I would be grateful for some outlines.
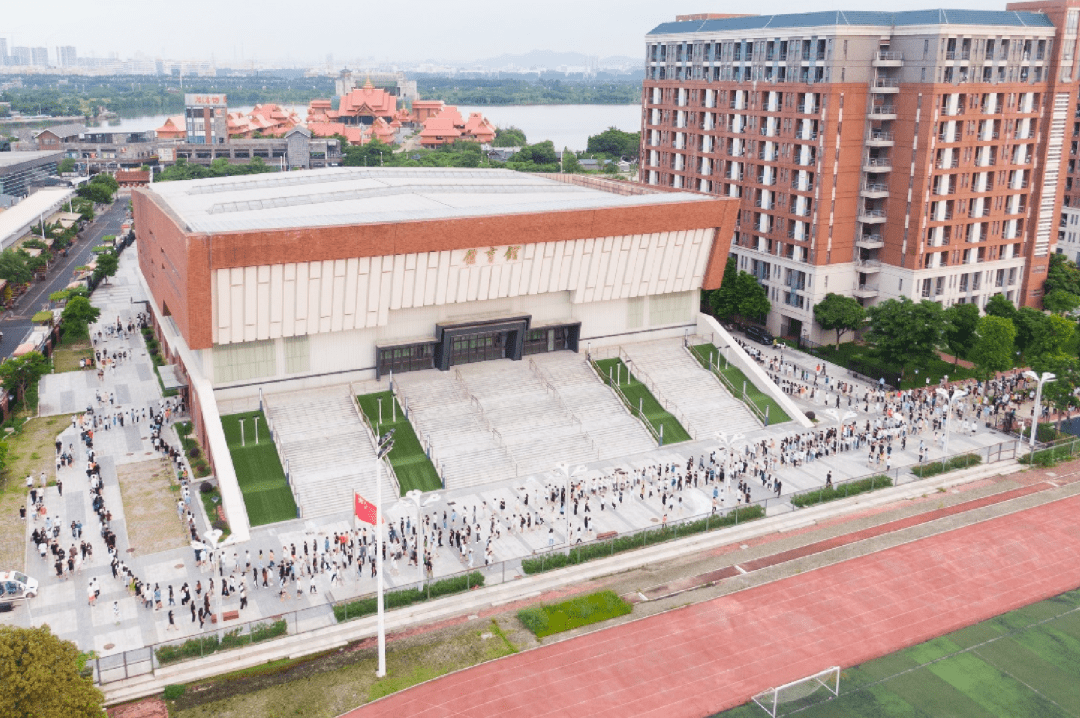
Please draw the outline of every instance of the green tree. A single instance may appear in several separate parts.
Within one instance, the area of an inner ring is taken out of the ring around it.
[[[1048,315],[1039,310],[1029,307],[1020,307],[1012,319],[1017,331],[1016,342],[1016,349],[1022,354],[1026,361],[1029,355],[1035,356],[1043,352],[1047,343],[1052,340],[1048,335],[1051,330]]]
[[[868,309],[870,328],[865,338],[874,345],[887,366],[905,373],[908,368],[927,366],[937,348],[943,344],[946,321],[944,311],[939,303],[925,300],[916,304],[906,297],[900,300],[887,300]]]
[[[980,317],[978,306],[970,303],[955,304],[945,311],[948,322],[946,333],[946,339],[947,345],[958,363],[960,358],[965,358],[975,343],[977,326]]]
[[[100,718],[103,714],[103,694],[94,686],[90,678],[79,675],[79,650],[72,642],[58,639],[45,624],[39,628],[22,628],[10,626],[0,626],[0,703],[3,707],[3,714],[12,718]]]
[[[13,284],[27,284],[33,279],[33,273],[28,264],[28,257],[25,253],[8,250],[0,252],[0,278],[4,279]]]
[[[565,173],[581,173],[583,170],[579,161],[575,153],[571,151],[568,147],[564,147],[562,157],[561,170]]]
[[[728,257],[720,288],[711,292],[708,298],[709,305],[714,315],[723,320],[729,320],[738,312],[737,291],[737,280],[739,272],[736,257]]]
[[[1036,326],[1031,341],[1024,354],[1026,360],[1031,367],[1037,371],[1053,371],[1047,367],[1060,357],[1076,354],[1076,324],[1068,319],[1059,315],[1044,315]]]
[[[1068,259],[1065,255],[1051,253],[1044,288],[1044,297],[1058,291],[1063,291],[1073,295],[1080,296],[1080,270],[1075,263]]]
[[[1080,361],[1076,356],[1066,355],[1058,355],[1044,363],[1036,372],[1049,371],[1055,374],[1056,379],[1043,385],[1042,398],[1050,404],[1059,414],[1056,428],[1060,431],[1065,412],[1077,404],[1077,397],[1075,392],[1080,386]]]
[[[603,132],[589,137],[587,143],[587,152],[591,154],[598,154],[617,159],[621,158],[634,159],[638,157],[640,149],[640,132],[631,133],[622,131],[614,127],[610,127]]]
[[[969,358],[975,365],[984,379],[989,379],[995,372],[1004,371],[1012,367],[1016,327],[1009,319],[992,315],[988,315],[979,319],[976,330],[976,340],[969,354]]]
[[[89,332],[89,324],[96,322],[100,315],[100,309],[93,307],[87,298],[75,296],[69,300],[61,315],[62,323],[65,339],[70,340],[87,337]]]
[[[27,391],[31,385],[36,383],[49,368],[49,362],[42,354],[36,351],[32,351],[20,357],[14,357],[0,364],[0,381],[7,390],[23,397],[24,411],[27,407]]]
[[[1071,312],[1080,307],[1080,296],[1063,289],[1057,289],[1043,296],[1043,308],[1049,311],[1060,314],[1066,314]]]
[[[834,330],[836,334],[836,345],[838,349],[843,334],[849,331],[854,331],[862,326],[866,318],[866,312],[856,299],[834,293],[828,293],[824,299],[813,307],[814,318],[824,330]]]
[[[91,177],[90,184],[96,184],[104,186],[109,190],[110,194],[114,194],[119,188],[118,182],[115,177],[107,173],[99,173]]]
[[[738,300],[738,314],[753,322],[763,322],[771,310],[771,303],[768,299],[766,290],[753,275],[745,272],[740,272],[736,282],[736,288]]]
[[[91,200],[96,204],[107,204],[111,203],[113,195],[105,184],[91,182],[81,185],[76,192],[79,197]]]
[[[495,138],[491,144],[496,147],[521,147],[527,144],[526,136],[523,130],[513,126],[505,128],[496,128]]]
[[[985,305],[985,314],[992,316],[996,316],[1012,320],[1015,319],[1017,310],[1011,301],[1002,294],[997,294],[990,298]]]
[[[95,261],[96,267],[94,274],[95,278],[99,281],[114,276],[118,268],[118,257],[114,251],[107,251],[99,254]]]
[[[511,157],[508,166],[519,171],[536,172],[558,172],[558,159],[555,152],[553,142],[548,141],[525,146]]]
[[[76,164],[74,159],[70,158],[64,158],[58,165],[58,172],[62,173],[73,173],[76,169]]]

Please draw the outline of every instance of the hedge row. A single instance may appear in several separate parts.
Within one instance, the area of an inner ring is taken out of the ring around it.
[[[220,637],[216,634],[191,639],[179,645],[165,645],[158,648],[155,652],[159,664],[166,665],[184,660],[205,656],[216,652],[273,639],[285,635],[287,631],[287,623],[284,618],[271,622],[251,625],[249,634],[244,634],[242,628],[237,628]]]
[[[912,473],[921,478],[926,478],[959,469],[963,469],[980,464],[982,460],[981,456],[977,454],[965,454],[953,457],[945,462],[937,461],[931,463],[927,463],[913,468]]]
[[[766,514],[764,508],[760,504],[737,508],[723,516],[712,516],[681,524],[645,530],[631,534],[624,534],[607,541],[579,545],[571,548],[567,553],[557,552],[547,553],[538,557],[523,559],[522,566],[524,573],[533,574],[579,564],[596,559],[689,535],[705,532],[761,518]]]
[[[793,496],[791,502],[794,506],[800,508],[845,498],[878,489],[889,487],[893,485],[892,479],[886,475],[876,475],[867,478],[845,483],[841,485],[811,491]]]
[[[384,607],[388,609],[399,608],[440,597],[464,592],[484,585],[484,577],[479,571],[443,579],[426,585],[424,591],[419,591],[414,588],[401,589],[384,594]],[[377,613],[377,598],[373,596],[334,605],[334,616],[339,623]]]
[[[1077,452],[1077,442],[1073,441],[1038,451],[1031,454],[1019,457],[1018,462],[1022,464],[1033,464],[1037,466],[1045,468],[1053,466],[1063,461],[1071,459]]]
[[[614,591],[606,590],[558,603],[533,606],[519,611],[517,615],[522,624],[538,638],[544,637],[632,613],[632,606],[617,595]]]

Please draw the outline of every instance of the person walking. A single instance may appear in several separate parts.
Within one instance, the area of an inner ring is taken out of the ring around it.
[[[168,625],[167,630],[170,631],[179,630],[175,623],[174,614],[173,610],[169,609],[167,616],[168,620]]]
[[[115,625],[120,625],[121,621],[120,620],[120,611],[118,601],[114,601],[113,606],[114,621]]]

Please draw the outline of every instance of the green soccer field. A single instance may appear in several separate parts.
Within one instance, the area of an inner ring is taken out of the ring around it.
[[[897,717],[958,718],[1051,718],[1080,716],[1080,588],[843,671],[840,679],[840,697],[828,700],[829,694],[823,689],[801,702],[789,703],[779,710],[777,715],[797,715],[801,718]],[[768,713],[752,702],[717,715],[717,718],[761,718]]]
[[[434,466],[426,454],[411,424],[390,391],[357,396],[360,406],[371,426],[376,428],[377,433],[382,434],[394,428],[394,447],[389,454],[388,458],[398,479],[402,495],[409,490],[417,489],[425,492],[442,489],[442,482]],[[383,422],[379,422],[380,414],[378,406],[381,398]]]
[[[240,488],[243,494],[250,524],[256,526],[297,518],[297,507],[262,412],[257,411],[223,416],[222,423]],[[256,416],[258,420],[258,442],[255,436]],[[241,433],[240,420],[243,420],[243,437]]]

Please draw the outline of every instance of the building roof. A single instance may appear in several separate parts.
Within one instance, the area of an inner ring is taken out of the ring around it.
[[[63,158],[63,151],[47,150],[45,151],[28,151],[0,152],[0,169],[9,167],[27,162],[53,157],[59,160]]]
[[[1050,18],[1042,13],[1028,12],[957,9],[929,9],[894,12],[857,10],[853,11],[829,11],[768,15],[759,15],[663,23],[647,34],[654,35],[790,28],[809,28],[835,26],[872,26],[877,27],[931,25],[969,25],[1054,28]]]
[[[32,225],[38,222],[41,217],[50,215],[74,194],[74,190],[67,188],[44,188],[32,193],[20,202],[0,213],[0,247],[6,248],[24,235]]]
[[[432,220],[567,210],[581,210],[693,201],[710,201],[708,196],[677,192],[652,192],[629,196],[557,181],[532,174],[496,169],[440,168],[330,168],[300,173],[234,177],[155,183],[145,190],[157,196],[159,203],[169,208],[187,231],[208,233]]]
[[[87,130],[86,127],[80,124],[72,123],[45,128],[35,136],[35,138],[43,132],[50,132],[60,138],[64,138],[78,135]]]

